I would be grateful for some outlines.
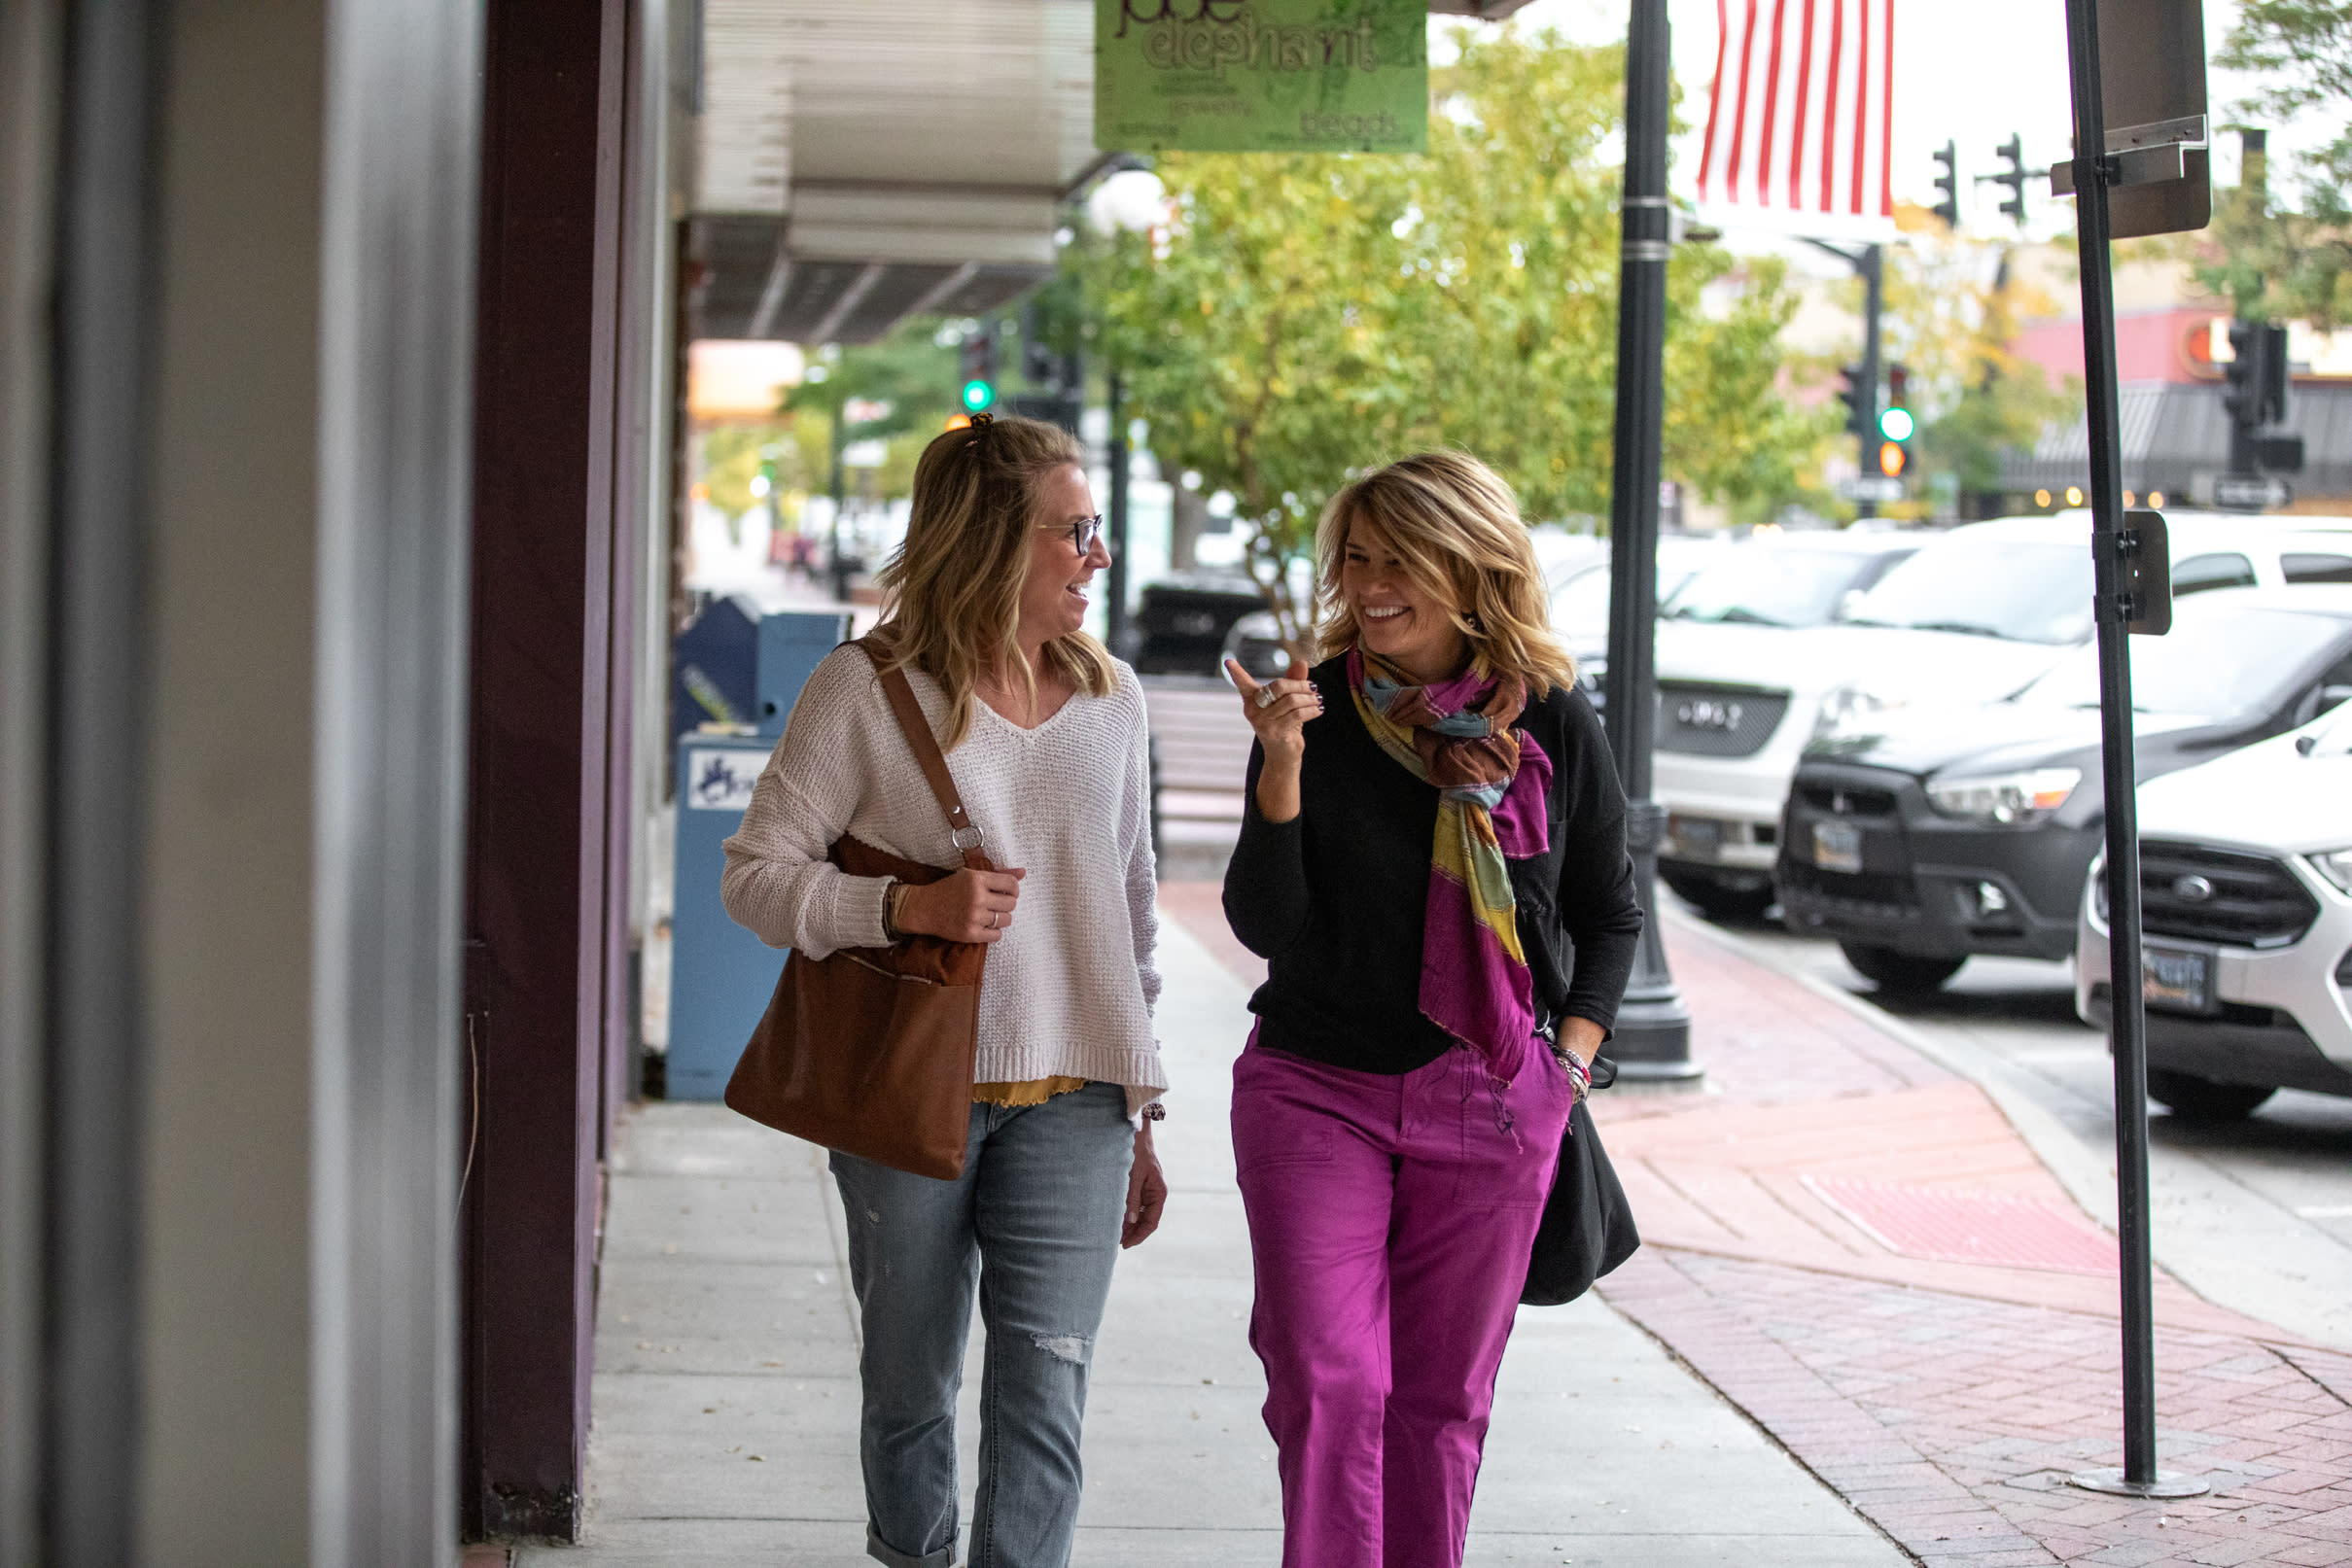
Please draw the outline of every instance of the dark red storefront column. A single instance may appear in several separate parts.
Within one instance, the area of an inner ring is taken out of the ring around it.
[[[617,524],[614,483],[628,0],[558,5],[494,0],[487,12],[477,329],[472,699],[467,886],[469,1084],[476,1090],[465,1207],[462,1502],[469,1538],[574,1540],[579,1525],[591,1358],[598,1163],[614,989],[625,986],[610,936],[626,889],[624,852],[614,852],[612,752],[625,747],[626,704],[613,702],[615,651],[632,634],[631,616],[614,611],[614,562],[630,530]]]

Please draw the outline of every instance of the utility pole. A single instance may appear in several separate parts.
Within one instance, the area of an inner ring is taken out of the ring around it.
[[[1611,528],[1612,571],[1605,729],[1627,800],[1626,833],[1645,920],[1634,967],[1619,1011],[1611,1053],[1626,1080],[1692,1080],[1704,1070],[1690,1057],[1690,1015],[1667,965],[1657,912],[1656,869],[1664,814],[1650,797],[1656,711],[1654,657],[1667,264],[1670,250],[1666,151],[1669,103],[1669,37],[1667,0],[1632,0],[1627,55],[1627,103]]]

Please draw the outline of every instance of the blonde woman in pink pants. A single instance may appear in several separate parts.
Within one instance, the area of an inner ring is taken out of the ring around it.
[[[1493,1387],[1565,1126],[1621,998],[1640,932],[1619,788],[1600,727],[1546,620],[1543,582],[1511,490],[1474,458],[1445,452],[1405,459],[1359,479],[1333,500],[1318,533],[1319,663],[1260,685],[1230,666],[1254,734],[1245,825],[1223,888],[1228,921],[1271,971],[1250,1004],[1259,1019],[1234,1071],[1233,1139],[1255,1258],[1251,1339],[1270,1381],[1265,1417],[1280,1453],[1286,1568],[1448,1568],[1460,1563]]]

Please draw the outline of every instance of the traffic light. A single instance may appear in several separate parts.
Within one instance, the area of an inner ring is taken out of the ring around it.
[[[1947,145],[1933,153],[1934,159],[1943,168],[1933,184],[1942,196],[1932,209],[1948,228],[1956,229],[1959,216],[1956,195],[1956,143],[1948,139]]]
[[[960,403],[967,415],[988,410],[997,401],[999,373],[997,323],[980,323],[963,341],[960,350],[961,376]]]
[[[1978,177],[2008,189],[2009,196],[1997,206],[2000,213],[2013,219],[2020,228],[2024,226],[2025,208],[2023,192],[2026,176],[2021,157],[2021,139],[2014,131],[2009,140],[1995,148],[1995,155],[2008,165],[2002,172]]]
[[[1844,430],[1867,440],[1876,436],[1868,410],[1869,399],[1864,390],[1863,370],[1860,366],[1848,365],[1841,367],[1839,372],[1842,382],[1837,394],[1846,408]]]
[[[1885,477],[1900,478],[1908,470],[1908,444],[1916,431],[1916,420],[1908,407],[1908,367],[1898,364],[1888,366],[1886,406],[1877,416],[1878,470]]]
[[[2224,401],[2234,423],[2253,430],[2284,421],[2288,380],[2287,332],[2284,326],[2232,320],[2228,331],[2234,358],[2225,369]]]
[[[1908,407],[1908,368],[1900,364],[1889,366],[1887,403],[1878,416],[1878,433],[1884,441],[1907,446],[1916,430],[1916,420]]]
[[[1023,309],[1020,322],[1022,376],[1031,387],[1049,392],[1059,390],[1062,366],[1061,358],[1043,335],[1036,302],[1033,299]]]

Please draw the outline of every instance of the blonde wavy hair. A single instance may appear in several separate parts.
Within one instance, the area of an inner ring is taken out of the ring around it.
[[[1392,546],[1416,588],[1442,607],[1470,644],[1473,666],[1483,677],[1516,677],[1525,682],[1531,702],[1575,679],[1573,657],[1549,626],[1547,586],[1512,488],[1494,471],[1466,452],[1437,451],[1410,456],[1365,474],[1339,491],[1324,509],[1317,531],[1318,659],[1340,654],[1358,641],[1361,628],[1342,592],[1341,579],[1350,527],[1360,522]]]
[[[942,749],[955,749],[969,733],[976,681],[985,672],[1019,678],[1034,695],[1037,674],[1022,653],[1015,636],[1043,489],[1052,474],[1084,462],[1077,440],[1056,426],[1019,417],[1003,417],[946,432],[926,446],[914,472],[907,535],[879,575],[887,617],[865,640],[884,668],[916,667],[941,684],[951,702]],[[1100,698],[1116,689],[1112,657],[1098,640],[1082,632],[1049,641],[1041,655],[1080,690]]]

